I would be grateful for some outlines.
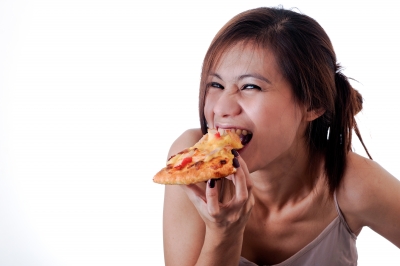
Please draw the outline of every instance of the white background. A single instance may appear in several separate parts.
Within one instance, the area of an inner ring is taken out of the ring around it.
[[[286,8],[296,7],[302,12],[316,19],[325,29],[333,42],[339,61],[345,68],[345,74],[358,80],[352,83],[365,97],[364,112],[358,116],[365,141],[375,159],[396,177],[400,178],[398,128],[400,111],[399,72],[400,51],[398,6],[395,1],[192,1],[56,0],[0,0],[0,255],[0,265],[163,265],[162,224],[163,186],[152,183],[152,176],[164,165],[169,146],[186,128],[199,127],[197,109],[198,87],[202,60],[210,41],[222,25],[239,12],[256,7],[282,5]],[[400,265],[400,250],[367,228],[358,237],[359,265]],[[354,149],[363,153],[357,141]]]

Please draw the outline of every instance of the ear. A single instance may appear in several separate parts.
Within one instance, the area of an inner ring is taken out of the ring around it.
[[[308,109],[305,114],[305,117],[304,117],[306,121],[310,122],[316,119],[324,114],[326,110],[323,108],[319,108],[317,109]]]

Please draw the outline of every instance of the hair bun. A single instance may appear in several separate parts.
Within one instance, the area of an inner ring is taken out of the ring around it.
[[[352,90],[352,103],[354,110],[354,115],[358,114],[362,109],[363,107],[363,98],[361,94],[357,90],[352,87],[351,86]]]
[[[349,92],[348,91],[347,95],[350,96],[348,103],[352,113],[354,116],[360,112],[362,110],[363,106],[363,98],[361,94],[355,89],[352,87],[347,77],[340,71],[341,67],[337,65],[337,71],[335,74],[336,89],[344,89],[348,88]],[[344,96],[346,95],[346,92],[345,94],[341,94]]]

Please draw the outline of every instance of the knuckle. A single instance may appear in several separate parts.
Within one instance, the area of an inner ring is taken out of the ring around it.
[[[210,190],[212,189],[206,191],[206,196],[209,197],[217,197],[218,195],[217,190],[215,189]]]
[[[251,190],[253,186],[252,182],[250,181],[246,183],[248,191],[249,190]]]
[[[211,209],[211,210],[209,209],[208,211],[210,216],[211,216],[214,222],[216,222],[218,220],[219,216],[219,212],[216,210]]]
[[[239,215],[234,215],[236,216],[232,216],[228,217],[227,222],[228,224],[232,224],[238,221],[240,217]]]
[[[254,203],[255,203],[253,199],[251,201],[250,199],[248,206],[249,210],[252,210],[253,206],[254,208]]]
[[[243,205],[245,202],[246,204],[247,199],[248,199],[247,195],[243,194],[245,193],[240,193],[237,197],[237,202],[238,204]]]
[[[251,194],[251,196],[248,202],[249,208],[251,210],[255,204],[255,200],[253,196]]]
[[[211,222],[215,223],[219,223],[220,221],[220,214],[219,210],[213,209],[208,209],[208,215]]]

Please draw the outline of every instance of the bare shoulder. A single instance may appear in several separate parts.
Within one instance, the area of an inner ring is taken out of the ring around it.
[[[388,172],[377,163],[369,159],[352,152],[348,154],[347,167],[340,187],[337,193],[342,196],[346,196],[348,200],[353,200],[360,199],[357,197],[364,197],[366,193],[375,187],[375,183],[378,181],[377,179],[383,176],[391,176]],[[352,202],[353,207],[356,202]]]
[[[353,232],[358,234],[363,226],[368,226],[397,245],[400,245],[400,228],[387,226],[389,224],[400,224],[400,216],[398,216],[400,209],[400,181],[393,176],[377,163],[369,159],[363,157],[355,153],[351,152],[348,157],[347,168],[341,184],[337,192],[338,202],[343,213]]]
[[[347,168],[341,184],[337,192],[337,195],[343,209],[358,210],[368,207],[371,203],[375,202],[380,199],[373,199],[373,195],[379,196],[383,189],[387,191],[389,185],[394,185],[394,188],[398,187],[399,181],[376,162],[352,152],[350,152],[348,157]]]
[[[165,185],[165,191],[164,202],[163,225],[164,251],[165,261],[166,265],[193,265],[197,259],[204,241],[205,229],[204,223],[194,206],[180,185]],[[203,135],[200,129],[189,129],[180,135],[171,146],[168,156],[169,157],[185,149],[194,145]],[[199,186],[205,189],[205,184],[200,183]]]

